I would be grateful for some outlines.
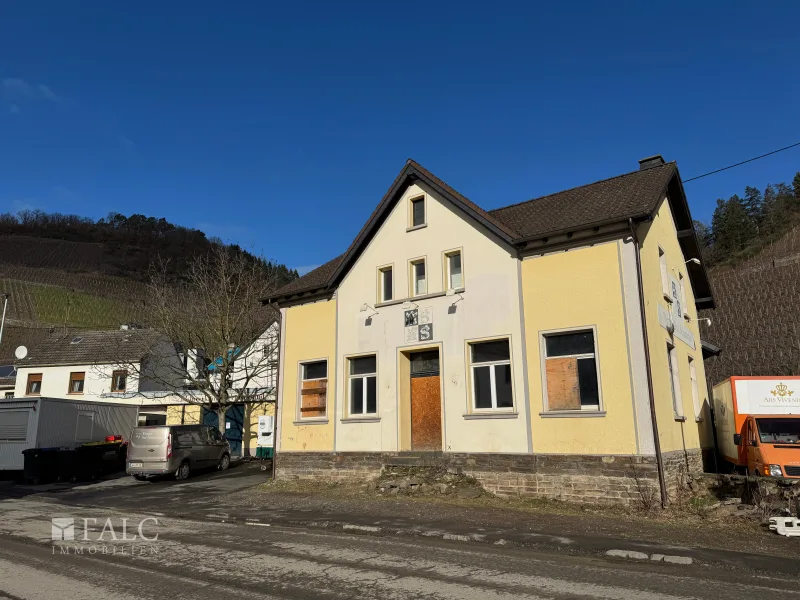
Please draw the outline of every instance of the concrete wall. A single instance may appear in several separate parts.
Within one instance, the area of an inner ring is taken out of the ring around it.
[[[431,190],[416,184],[408,188],[337,289],[338,330],[335,443],[336,451],[388,451],[401,449],[401,404],[408,401],[401,389],[407,374],[401,374],[401,352],[414,348],[439,347],[442,390],[443,449],[449,452],[529,452],[523,355],[524,349],[520,318],[518,263],[515,253],[471,221],[464,218]],[[472,408],[469,360],[467,342],[496,337],[510,338],[514,409],[498,411],[504,418],[476,413]],[[359,354],[376,354],[378,366],[377,416],[368,420],[348,419],[346,357]],[[426,258],[427,294],[439,296],[413,300],[422,309],[431,309],[434,339],[424,342],[410,342],[405,339],[403,300],[409,297],[409,259]],[[445,295],[444,252],[461,249],[464,297]],[[378,267],[393,265],[394,301],[388,305],[377,305],[377,313],[360,311],[364,303],[375,306],[378,300]],[[426,198],[426,226],[408,232],[409,199],[422,195]],[[287,385],[295,367],[287,349]],[[308,449],[322,449],[322,445],[308,445]],[[286,343],[295,343],[290,333]]]
[[[522,275],[528,362],[534,452],[570,454],[635,454],[644,450],[637,444],[637,431],[632,383],[632,370],[628,345],[628,326],[622,280],[621,240],[613,240],[589,246],[583,246],[538,256],[526,257],[522,262]],[[543,332],[574,328],[595,329],[601,400],[601,411],[573,411],[569,414],[544,414],[544,389],[541,342]]]
[[[287,451],[300,450],[331,451],[334,446],[334,392],[336,384],[336,300],[332,299],[290,307],[283,310],[283,349],[281,359],[281,375],[279,399],[278,449]],[[300,362],[325,358],[328,362],[328,382],[327,419],[299,421]]]
[[[676,336],[671,336],[659,320],[659,305],[663,312],[669,310],[670,304],[664,299],[659,254],[659,248],[663,249],[669,274],[676,278],[682,273],[686,299],[685,311],[691,319],[696,319],[697,313],[694,303],[694,295],[686,268],[686,259],[680,247],[669,202],[666,197],[662,202],[653,221],[639,227],[638,236],[641,243],[642,272],[653,381],[661,447],[663,453],[683,449],[685,440],[686,448],[712,447],[713,443],[710,420],[707,409],[709,400],[701,349],[698,325],[696,320],[685,321],[684,325],[691,332],[694,348]],[[673,343],[676,348],[681,400],[685,422],[676,420],[673,407],[668,361],[667,342]],[[688,358],[693,357],[697,375],[700,403],[703,408],[698,418],[693,402]]]

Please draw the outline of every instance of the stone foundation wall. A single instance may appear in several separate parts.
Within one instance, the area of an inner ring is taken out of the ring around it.
[[[362,483],[377,477],[385,466],[416,466],[454,468],[477,479],[486,490],[501,496],[514,497],[538,497],[582,503],[605,504],[639,504],[658,503],[660,498],[655,457],[642,456],[622,456],[515,454],[402,453],[369,453],[347,452],[340,453],[287,452],[278,454],[276,465],[276,477],[280,480],[309,480]],[[669,487],[675,490],[679,483],[686,480],[686,458],[682,452],[665,455],[665,469]],[[701,453],[697,451],[689,454],[690,471],[702,471]]]
[[[665,478],[667,485],[668,494],[671,499],[682,490],[685,490],[690,481],[703,472],[704,463],[702,450],[698,449],[685,451],[680,450],[661,454],[664,465]]]

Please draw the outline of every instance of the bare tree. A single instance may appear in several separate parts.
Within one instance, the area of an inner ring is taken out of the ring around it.
[[[219,245],[210,253],[191,261],[181,284],[177,285],[169,279],[164,263],[157,264],[152,269],[147,298],[148,326],[160,332],[169,343],[153,346],[145,359],[139,363],[118,360],[120,366],[138,377],[138,391],[127,393],[166,399],[171,396],[188,404],[201,406],[217,414],[222,429],[226,411],[234,404],[274,399],[277,376],[279,313],[274,308],[262,305],[260,301],[281,283],[279,274],[233,248]]]

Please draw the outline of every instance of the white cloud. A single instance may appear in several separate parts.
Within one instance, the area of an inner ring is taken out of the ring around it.
[[[27,210],[36,210],[37,207],[31,203],[35,201],[31,199],[27,199],[19,200],[20,199],[12,201],[13,211],[11,211],[15,213]]]
[[[51,101],[56,102],[60,102],[60,97],[55,94],[47,85],[39,84],[38,88],[44,98]]]
[[[60,102],[61,98],[49,87],[43,84],[33,84],[23,79],[17,78],[3,78],[0,82],[4,91],[6,96],[11,100],[45,100],[53,102]]]

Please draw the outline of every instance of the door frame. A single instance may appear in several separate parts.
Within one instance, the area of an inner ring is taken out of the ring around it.
[[[397,429],[398,451],[408,452],[412,451],[411,442],[411,388],[410,355],[417,352],[437,350],[439,355],[441,432],[442,436],[442,452],[447,452],[447,441],[444,384],[445,379],[444,375],[445,367],[443,343],[426,343],[397,347]]]

